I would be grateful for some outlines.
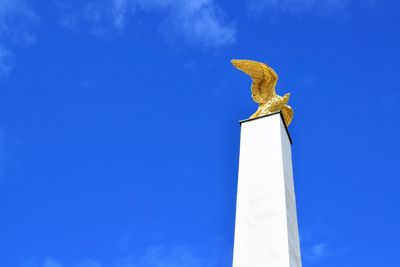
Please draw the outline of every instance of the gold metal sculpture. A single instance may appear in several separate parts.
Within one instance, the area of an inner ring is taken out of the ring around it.
[[[249,118],[255,118],[278,112],[282,112],[284,120],[287,126],[291,123],[293,116],[293,109],[287,104],[289,100],[290,94],[288,93],[283,96],[277,95],[275,89],[278,77],[274,70],[266,64],[260,62],[248,60],[231,60],[232,64],[237,68],[250,76],[253,82],[251,88],[253,100],[259,104],[258,110]]]

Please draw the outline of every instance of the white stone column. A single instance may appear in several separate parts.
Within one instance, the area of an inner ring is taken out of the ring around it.
[[[291,140],[280,113],[270,115],[241,122],[241,132],[239,170],[234,247],[233,267],[301,267],[301,260],[294,187],[292,170],[291,147]]]

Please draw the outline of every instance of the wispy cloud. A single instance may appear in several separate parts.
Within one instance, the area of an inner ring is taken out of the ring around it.
[[[167,248],[159,246],[155,246],[148,249],[146,253],[142,257],[137,260],[129,260],[114,267],[206,267],[210,266],[206,261],[199,258],[194,255],[191,251],[184,247]]]
[[[64,266],[54,260],[50,259],[48,259],[44,262],[43,267],[62,267]]]
[[[297,14],[307,12],[322,12],[342,10],[347,8],[351,4],[352,0],[248,0],[248,5],[250,10],[256,14],[258,13],[270,11],[275,12]]]
[[[38,262],[30,261],[22,265],[21,267],[64,267],[64,266],[55,260],[53,259],[48,258],[43,261],[39,263]]]
[[[16,157],[15,153],[18,152],[20,145],[21,145],[19,140],[11,136],[0,127],[0,187],[4,181],[11,179],[11,180],[15,178],[13,175],[14,172],[20,170],[21,164]]]
[[[0,181],[1,181],[3,173],[4,173],[4,160],[5,160],[7,156],[6,149],[6,137],[5,133],[1,130],[0,131]]]
[[[319,221],[319,222],[309,224],[308,227],[300,228],[301,252],[303,261],[305,264],[307,263],[311,264],[317,262],[322,262],[327,260],[332,257],[340,256],[349,252],[350,251],[350,247],[342,244],[344,243],[338,244],[337,238],[338,234],[333,231],[328,224],[323,223]]]
[[[102,265],[101,265],[97,262],[89,259],[86,259],[82,260],[82,261],[78,263],[76,267],[102,267]]]
[[[157,20],[159,29],[163,36],[173,40],[193,45],[204,47],[217,47],[227,45],[235,42],[236,34],[234,23],[228,20],[222,9],[216,4],[214,0],[105,0],[89,2],[79,7],[73,6],[61,0],[56,3],[63,15],[61,21],[64,27],[74,30],[81,29],[83,25],[90,25],[90,31],[96,35],[105,36],[114,33],[122,33],[136,17],[144,15],[149,15],[152,21]]]
[[[65,265],[54,259],[48,258],[40,262],[29,262],[20,267],[216,267],[215,264],[210,264],[208,260],[202,259],[185,247],[175,247],[169,248],[162,246],[154,246],[147,248],[146,252],[141,257],[128,257],[122,260],[118,260],[113,264],[107,266],[90,259],[81,260],[74,264],[70,265]]]
[[[26,47],[30,45],[35,41],[36,37],[34,30],[38,24],[39,20],[38,16],[26,2],[22,0],[0,0],[0,75],[8,74],[13,69],[13,49],[16,47]]]
[[[329,257],[331,254],[331,252],[328,245],[325,243],[318,243],[320,244],[316,244],[310,247],[305,248],[304,253],[303,253],[305,258],[309,261],[316,261]]]

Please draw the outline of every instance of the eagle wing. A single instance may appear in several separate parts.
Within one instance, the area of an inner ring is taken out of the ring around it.
[[[252,97],[255,102],[259,104],[265,103],[272,98],[276,97],[275,87],[278,79],[278,77],[274,70],[267,65],[263,63],[255,61],[247,60],[232,60],[232,63],[235,67],[249,75],[252,79],[253,83],[251,88],[252,92]]]

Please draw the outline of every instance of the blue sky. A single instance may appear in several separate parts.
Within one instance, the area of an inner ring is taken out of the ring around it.
[[[296,113],[290,129],[293,140],[293,159],[303,260],[303,266],[397,267],[400,248],[399,172],[400,36],[400,2],[393,0],[382,1],[332,0],[259,0],[237,1],[219,0],[102,0],[68,1],[0,0],[0,267],[230,267],[232,260],[233,238],[240,130],[238,121],[251,115],[257,109],[250,96],[250,79],[230,65],[231,58],[253,59],[269,63],[279,75],[278,93],[292,92],[290,103]]]

